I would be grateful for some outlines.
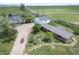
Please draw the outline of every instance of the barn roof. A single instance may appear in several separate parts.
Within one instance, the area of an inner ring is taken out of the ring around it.
[[[41,24],[41,26],[50,31],[66,39],[68,39],[73,36],[73,34],[67,31],[66,31],[63,29],[59,27],[55,27],[51,25],[47,24]]]

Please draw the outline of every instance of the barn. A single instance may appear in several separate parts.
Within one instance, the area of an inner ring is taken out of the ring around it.
[[[75,36],[70,32],[66,31],[62,28],[57,26],[57,27],[47,24],[40,24],[43,28],[54,33],[55,37],[62,41],[62,42],[67,43],[68,43],[72,41],[72,37]]]

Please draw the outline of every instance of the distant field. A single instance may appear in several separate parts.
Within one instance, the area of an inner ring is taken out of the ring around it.
[[[4,15],[5,14],[6,15],[10,13],[17,14],[21,13],[20,12],[19,7],[0,7],[0,15]]]
[[[28,6],[28,8],[29,8],[33,11],[35,12],[33,13],[37,13],[47,15],[53,19],[61,19],[69,21],[78,21],[79,23],[79,6]],[[17,6],[15,7],[1,7],[0,10],[0,16],[2,13],[2,15],[11,13],[16,14],[20,14],[20,10],[18,9],[20,9],[18,5],[18,8]]]
[[[52,14],[56,14],[69,13],[74,13],[72,12],[77,13],[79,12],[79,6],[34,6],[30,7],[27,7],[40,13],[42,13]]]
[[[39,6],[41,7],[35,6],[37,7],[29,7],[29,8],[38,13],[41,14],[47,15],[53,19],[61,19],[69,21],[78,21],[79,23],[79,6]]]

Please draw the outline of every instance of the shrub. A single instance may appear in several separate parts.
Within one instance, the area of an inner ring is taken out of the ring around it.
[[[26,23],[29,23],[33,21],[33,17],[32,16],[28,16],[25,20]]]
[[[29,43],[33,43],[34,41],[32,37],[29,41]]]
[[[42,41],[47,43],[51,42],[52,33],[51,32],[47,32],[44,39]]]
[[[35,34],[40,31],[41,27],[40,25],[36,24],[33,28],[33,34]]]
[[[48,43],[51,42],[51,39],[46,37],[41,41]]]

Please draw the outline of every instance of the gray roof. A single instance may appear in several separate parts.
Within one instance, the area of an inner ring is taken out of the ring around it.
[[[18,20],[18,16],[14,15],[10,16],[10,17],[12,21],[17,21]]]
[[[23,17],[15,15],[11,15],[13,16],[10,16],[10,20],[13,22],[19,22],[17,21],[22,22],[23,22]]]
[[[63,29],[59,27],[55,27],[51,25],[47,24],[41,24],[41,26],[50,31],[66,39],[68,39],[73,36],[73,34],[67,31],[66,31]]]
[[[47,16],[40,16],[38,17],[37,17],[40,21],[45,20],[49,20],[51,19]]]

